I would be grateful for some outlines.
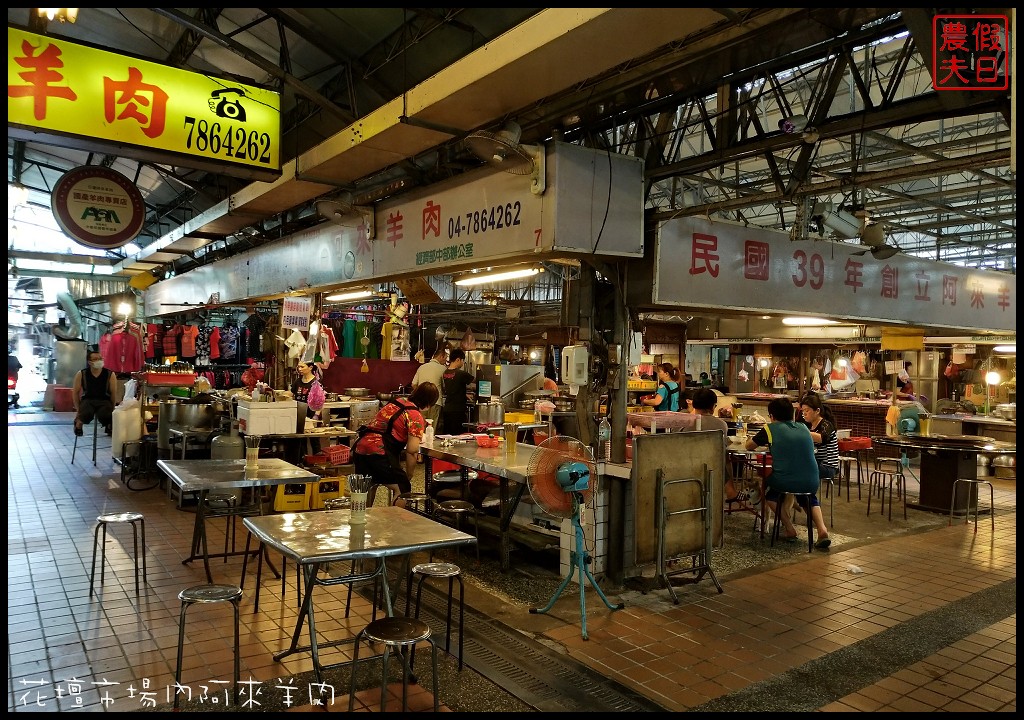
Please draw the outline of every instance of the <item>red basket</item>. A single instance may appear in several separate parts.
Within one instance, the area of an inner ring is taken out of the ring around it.
[[[350,456],[350,447],[343,445],[334,445],[323,448],[323,452],[326,456],[329,463],[334,464],[344,464],[349,462]]]

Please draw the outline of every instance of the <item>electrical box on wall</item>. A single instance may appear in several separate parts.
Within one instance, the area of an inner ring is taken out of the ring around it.
[[[562,352],[562,382],[571,385],[586,385],[588,378],[589,354],[586,347],[581,345],[565,347]]]

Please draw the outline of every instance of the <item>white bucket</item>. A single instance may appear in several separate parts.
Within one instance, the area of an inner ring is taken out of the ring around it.
[[[124,443],[139,440],[142,436],[142,422],[141,407],[126,409],[116,406],[112,414],[112,435],[111,452],[113,458],[120,459]]]

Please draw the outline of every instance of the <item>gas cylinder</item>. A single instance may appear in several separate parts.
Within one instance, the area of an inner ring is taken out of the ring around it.
[[[238,435],[238,426],[237,421],[232,420],[230,426],[229,434],[225,435],[223,434],[215,436],[210,442],[210,447],[211,459],[245,459],[245,448],[243,439]]]

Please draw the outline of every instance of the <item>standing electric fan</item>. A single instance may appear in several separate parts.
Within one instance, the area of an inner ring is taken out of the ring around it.
[[[549,515],[572,519],[575,531],[575,550],[570,555],[571,568],[545,607],[529,609],[531,613],[545,613],[551,609],[574,575],[578,575],[582,638],[587,640],[584,576],[588,580],[608,608],[614,610],[623,609],[623,604],[613,605],[606,597],[589,570],[591,556],[586,550],[581,518],[582,508],[590,501],[597,484],[595,464],[590,449],[578,440],[567,436],[554,436],[541,443],[533,453],[528,464],[527,485],[535,502]]]

